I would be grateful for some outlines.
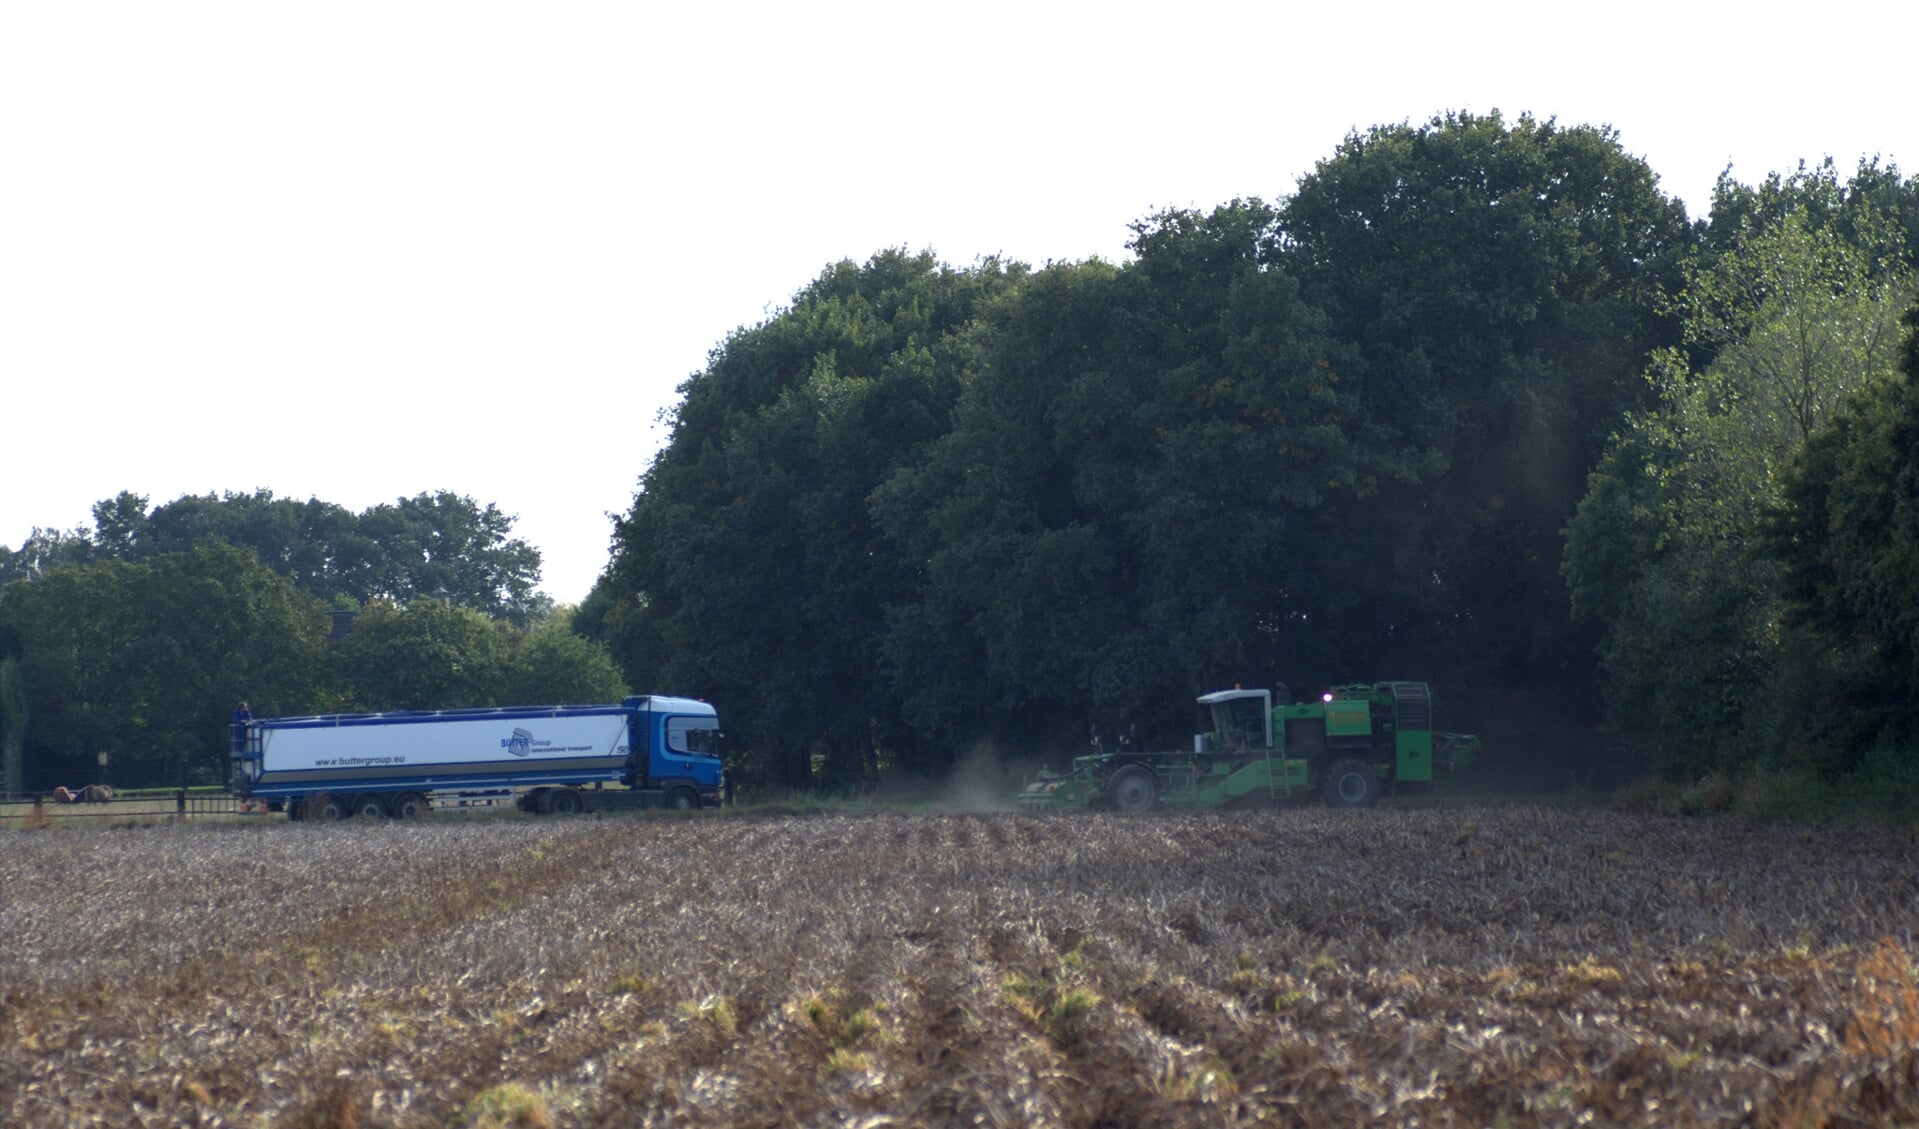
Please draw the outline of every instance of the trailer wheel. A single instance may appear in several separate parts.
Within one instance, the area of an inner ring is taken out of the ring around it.
[[[548,810],[555,814],[577,814],[583,810],[583,800],[578,791],[570,788],[555,789],[548,797]]]
[[[1138,813],[1151,809],[1157,801],[1158,786],[1157,777],[1150,770],[1136,766],[1123,769],[1114,775],[1107,786],[1112,808],[1122,813]]]
[[[1332,763],[1327,770],[1322,787],[1324,797],[1329,806],[1352,808],[1371,806],[1378,797],[1379,783],[1371,765],[1356,758],[1340,758]]]
[[[320,822],[339,822],[351,817],[353,810],[345,798],[329,794],[317,797],[309,802],[307,818]]]
[[[678,788],[668,795],[666,806],[673,810],[687,811],[696,810],[699,806],[699,799],[697,793],[687,788]]]
[[[416,820],[425,816],[431,810],[427,799],[419,793],[405,793],[396,798],[392,805],[392,815],[396,818],[406,820]]]
[[[381,820],[387,818],[389,812],[384,798],[377,794],[363,794],[354,802],[353,811],[355,816],[368,820]]]

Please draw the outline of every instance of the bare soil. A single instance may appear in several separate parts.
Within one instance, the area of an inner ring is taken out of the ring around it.
[[[11,1125],[1372,1125],[1871,1125],[1919,1121],[1919,992],[1912,957],[1919,918],[1919,840],[1902,831],[1812,830],[1527,807],[1046,817],[1009,814],[444,821],[374,824],[59,829],[0,834],[0,1122]]]

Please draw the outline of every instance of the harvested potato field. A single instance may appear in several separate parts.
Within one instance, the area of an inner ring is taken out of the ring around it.
[[[1794,829],[1529,807],[1114,816],[934,815],[436,820],[377,824],[65,829],[0,835],[0,1113],[5,1124],[394,1125],[1831,1125],[1919,1121],[1914,926],[1919,923],[1919,845],[1907,832]]]

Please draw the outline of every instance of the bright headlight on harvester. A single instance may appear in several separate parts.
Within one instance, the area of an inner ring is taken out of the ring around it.
[[[1322,695],[1322,702],[1329,703],[1335,699],[1331,692],[1324,692]]]

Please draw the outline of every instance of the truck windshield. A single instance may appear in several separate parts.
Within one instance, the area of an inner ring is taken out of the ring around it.
[[[684,754],[716,755],[718,750],[718,733],[712,718],[677,717],[668,719],[666,723],[666,743],[669,750]]]

